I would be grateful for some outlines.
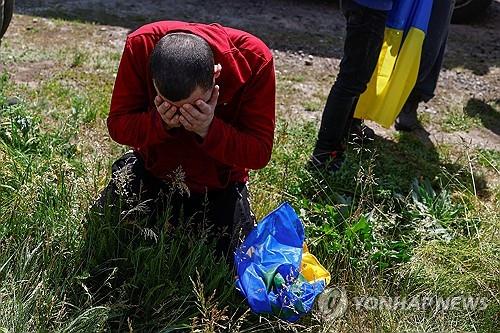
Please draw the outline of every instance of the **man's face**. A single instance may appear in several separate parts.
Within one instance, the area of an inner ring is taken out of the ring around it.
[[[179,108],[186,104],[189,104],[195,106],[195,102],[199,100],[203,100],[204,102],[208,102],[210,99],[212,95],[213,89],[213,87],[207,90],[201,89],[203,88],[198,87],[194,90],[190,96],[185,99],[184,99],[177,101],[171,101],[167,99],[162,95],[159,92],[155,84],[155,88],[158,95],[159,96],[165,101],[170,104]]]
[[[204,102],[208,102],[212,95],[215,84],[215,79],[219,77],[222,69],[222,67],[220,64],[214,65],[214,76],[212,88],[206,90],[199,88],[201,87],[197,87],[188,98],[178,101],[170,101],[160,94],[153,79],[153,84],[158,95],[165,101],[170,104],[179,108],[185,104],[189,104],[195,106],[195,102],[199,100],[203,100]]]

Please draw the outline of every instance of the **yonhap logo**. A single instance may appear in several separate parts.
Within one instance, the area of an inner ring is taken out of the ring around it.
[[[350,311],[358,311],[362,310],[369,311],[423,311],[431,309],[437,312],[443,312],[461,309],[471,311],[484,311],[488,306],[490,299],[483,297],[476,297],[469,295],[459,295],[447,297],[442,297],[435,295],[429,295],[423,296],[417,295],[412,297],[398,296],[384,296],[380,295],[372,296],[360,296],[352,297],[349,302],[345,288],[328,288],[318,298],[318,313],[325,319],[335,319],[343,316],[350,306]]]
[[[344,314],[348,307],[348,301],[347,294],[345,288],[328,288],[319,296],[317,301],[320,314],[325,318],[329,318],[329,319],[341,317]]]

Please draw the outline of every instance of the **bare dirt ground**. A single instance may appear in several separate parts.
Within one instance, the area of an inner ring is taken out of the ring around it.
[[[278,114],[292,121],[302,119],[319,119],[326,96],[335,78],[342,53],[344,29],[344,19],[335,1],[326,2],[316,1],[308,2],[275,0],[261,1],[223,0],[205,1],[195,0],[175,1],[146,0],[141,2],[125,0],[94,0],[90,1],[72,0],[16,0],[16,15],[6,37],[14,44],[18,36],[27,34],[31,30],[39,31],[30,47],[36,47],[36,42],[57,47],[61,45],[72,45],[76,48],[91,42],[98,53],[109,49],[119,52],[127,32],[147,22],[159,20],[181,20],[203,22],[216,22],[248,31],[258,36],[268,44],[275,54],[278,85]],[[427,132],[419,134],[424,139],[430,139],[433,144],[462,144],[492,149],[500,151],[500,26],[500,1],[495,0],[486,16],[477,23],[470,25],[453,25],[450,30],[448,46],[445,62],[438,85],[437,96],[419,109]],[[28,60],[8,68],[15,82],[36,85],[37,81],[49,75],[55,61],[41,58],[32,61]],[[45,18],[57,18],[96,23],[81,29],[76,29],[59,24]],[[394,138],[394,132],[372,124],[379,135],[389,139]],[[477,122],[467,126],[467,118],[473,117]]]

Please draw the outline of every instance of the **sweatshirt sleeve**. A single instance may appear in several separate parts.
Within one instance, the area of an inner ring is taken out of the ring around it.
[[[113,91],[111,102],[110,111],[107,121],[108,130],[112,139],[121,144],[127,145],[139,149],[145,146],[159,143],[165,140],[170,136],[163,124],[161,117],[154,106],[151,105],[146,80],[146,72],[149,60],[148,43],[143,36],[135,37],[134,43],[132,48],[131,39],[127,39],[118,70]]]
[[[274,64],[271,57],[258,71],[245,89],[238,112],[238,123],[237,127],[230,125],[215,116],[212,122],[208,132],[201,145],[211,157],[224,164],[249,169],[259,169],[265,167],[270,160],[273,143],[275,123],[275,89],[276,91]]]

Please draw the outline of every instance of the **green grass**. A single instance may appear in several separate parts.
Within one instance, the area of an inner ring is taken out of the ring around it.
[[[489,149],[479,149],[477,152],[478,162],[483,166],[492,169],[498,173],[500,169],[500,152],[495,150]]]
[[[293,326],[272,317],[253,315],[233,285],[233,273],[225,262],[213,255],[213,245],[186,225],[173,232],[160,226],[148,227],[138,224],[135,228],[104,219],[96,221],[87,219],[88,208],[110,178],[110,164],[126,149],[111,142],[107,136],[105,121],[118,58],[116,51],[90,53],[71,46],[18,57],[20,51],[12,45],[1,53],[15,55],[6,62],[43,61],[53,55],[56,63],[51,74],[35,86],[15,83],[5,74],[0,77],[0,259],[0,332],[196,331],[276,332],[460,331],[495,332],[499,330],[500,290],[500,188],[498,184],[500,154],[492,149],[474,150],[451,144],[428,146],[412,135],[398,134],[391,140],[379,137],[370,145],[350,145],[345,166],[334,176],[305,168],[316,137],[317,123],[278,121],[272,160],[266,168],[252,172],[250,186],[253,208],[259,220],[283,201],[289,201],[305,223],[308,247],[332,273],[332,285],[345,288],[350,301],[359,296],[425,296],[446,297],[464,294],[485,297],[489,305],[482,311],[459,309],[447,312],[419,311],[356,311],[351,306],[341,318],[324,317],[318,309]],[[471,118],[473,106],[479,121],[472,124],[488,126],[496,123],[495,103],[469,102],[467,117]],[[307,76],[289,73],[289,82],[278,82],[278,96],[292,95],[293,83],[302,83]],[[20,96],[21,104],[8,105],[7,96]],[[282,99],[287,104],[302,99],[298,94],[293,101]],[[449,126],[462,126],[459,121],[452,120]],[[312,101],[325,98],[317,93]],[[70,24],[59,20],[57,26]]]
[[[467,131],[471,129],[480,125],[480,120],[476,118],[470,116],[463,112],[463,108],[458,107],[450,109],[446,113],[445,118],[442,127],[443,131],[448,132],[463,131]]]
[[[315,98],[312,98],[302,102],[302,107],[303,107],[305,111],[321,111],[321,110],[323,107],[323,102]]]
[[[464,113],[477,120],[481,122],[484,127],[488,128],[497,133],[500,125],[500,100],[483,101],[483,100],[475,98],[471,98],[464,107]]]
[[[10,332],[27,331],[99,331],[105,329],[153,330],[190,328],[208,332],[231,326],[241,331],[268,330],[279,323],[281,330],[297,330],[300,326],[281,323],[272,318],[247,313],[245,304],[234,288],[229,267],[211,254],[212,245],[181,229],[173,234],[163,229],[154,231],[155,237],[141,229],[130,242],[121,247],[111,240],[120,238],[122,227],[103,224],[87,224],[85,217],[88,207],[106,178],[113,156],[98,156],[90,160],[75,147],[77,141],[86,140],[81,131],[85,124],[97,124],[106,114],[91,111],[101,99],[89,79],[87,89],[77,91],[60,81],[49,81],[41,86],[39,91],[26,91],[36,97],[32,102],[6,106],[6,89],[14,89],[4,74],[0,99],[2,124],[0,130],[2,165],[0,169],[0,212],[3,222],[0,229],[0,299],[0,326]],[[453,316],[462,329],[495,327],[493,314],[499,303],[490,296],[498,293],[499,262],[498,247],[498,212],[478,209],[482,204],[471,193],[471,179],[463,176],[468,170],[467,166],[441,160],[439,152],[425,147],[412,137],[398,137],[398,144],[378,137],[372,146],[351,146],[345,166],[335,177],[304,169],[316,134],[316,123],[290,124],[279,121],[273,157],[267,168],[253,173],[251,188],[255,211],[260,218],[284,200],[291,202],[305,223],[310,247],[332,273],[334,284],[345,285],[353,297],[367,292],[388,294],[407,293],[417,290],[424,294],[451,295],[458,293],[473,293],[491,297],[492,306],[483,313],[467,317]],[[341,320],[350,325],[361,316],[367,320],[366,328],[390,330],[401,327],[395,314],[380,312],[368,314],[350,314]],[[322,320],[313,315],[299,323],[314,331],[318,330]],[[88,249],[106,256],[107,260],[89,261]],[[443,328],[452,326],[446,316],[436,324]],[[407,315],[409,322],[432,314]],[[82,146],[92,145],[92,141],[83,141]]]

